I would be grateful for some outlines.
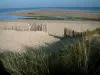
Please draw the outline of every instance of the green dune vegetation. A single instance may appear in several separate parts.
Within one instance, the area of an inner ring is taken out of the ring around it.
[[[22,18],[19,19],[28,19],[41,20],[62,20],[66,19],[62,17],[58,17],[48,16],[30,16],[32,17]]]
[[[89,18],[81,17],[77,17],[65,16],[30,16],[32,17],[20,18],[21,19],[28,19],[41,20],[76,20],[74,21],[79,20],[86,21],[84,20],[95,21],[100,21],[100,17],[96,18]]]
[[[5,70],[11,74],[12,75],[96,75],[99,71],[100,64],[98,65],[97,65],[100,60],[100,28],[90,31],[89,30],[85,33],[87,33],[85,37],[87,36],[91,36],[91,38],[94,34],[98,34],[98,37],[93,38],[92,41],[86,41],[84,37],[83,36],[78,38],[78,37],[76,38],[80,39],[79,41],[74,44],[70,44],[68,45],[64,44],[64,46],[60,48],[58,48],[57,52],[56,50],[48,46],[48,48],[46,47],[42,47],[38,49],[37,49],[30,47],[25,47],[26,52],[21,53],[5,52],[0,53],[0,60],[4,66]],[[67,40],[67,37],[66,38]]]

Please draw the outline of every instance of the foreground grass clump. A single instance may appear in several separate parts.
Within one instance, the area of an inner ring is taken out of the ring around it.
[[[91,41],[89,54],[91,54],[89,56],[89,60],[88,64],[89,66],[88,65],[89,73],[88,71],[89,75],[96,75],[100,74],[100,37],[96,37]]]
[[[61,53],[61,59],[66,66],[68,68],[69,72],[73,72],[74,73],[75,72],[79,74],[86,74],[88,70],[87,67],[88,69],[88,47],[87,49],[86,44],[82,43],[77,43],[79,44],[75,44],[75,45],[71,47],[72,46],[67,47],[67,50],[65,50],[62,52]]]
[[[3,64],[5,69],[12,75],[59,75],[57,74],[62,75],[88,75],[86,74],[92,75],[89,73],[93,72],[95,75],[95,72],[91,71],[95,69],[96,71],[96,68],[92,67],[92,66],[96,64],[98,57],[100,56],[98,51],[100,51],[100,49],[95,46],[94,42],[96,41],[92,41],[92,44],[91,44],[87,46],[86,42],[83,40],[79,41],[78,43],[71,45],[68,46],[64,45],[64,48],[62,48],[57,51],[51,50],[51,48],[49,49],[50,48],[45,48],[35,49],[31,47],[25,47],[26,51],[25,53],[16,53],[8,52],[4,52],[0,54],[0,62],[1,60]],[[100,43],[100,41],[97,40],[96,43],[99,43]],[[98,54],[98,55],[96,58],[95,55]],[[98,47],[100,47],[99,44],[98,45]]]
[[[1,61],[3,62],[4,66],[8,72],[9,72],[13,75],[44,75],[44,72],[46,74],[48,68],[47,67],[45,62],[44,62],[47,57],[48,59],[48,55],[44,54],[44,52],[36,51],[33,50],[33,52],[31,48],[29,48],[26,53],[18,53],[6,52],[1,54]]]
[[[4,65],[5,69],[13,75],[49,75],[64,74],[68,74],[78,72],[78,70],[81,70],[82,74],[85,73],[86,73],[87,65],[87,59],[88,61],[87,54],[87,50],[84,44],[84,48],[83,49],[83,44],[75,44],[77,45],[69,46],[57,52],[53,51],[51,53],[51,50],[46,50],[44,47],[42,50],[42,48],[38,50],[36,50],[33,48],[28,48],[27,46],[26,50],[28,50],[24,53],[19,53],[5,52],[1,54],[1,58],[0,58]]]

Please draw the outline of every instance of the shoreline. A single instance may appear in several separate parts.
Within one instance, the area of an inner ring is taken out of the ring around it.
[[[51,8],[47,9],[34,9],[28,10],[30,9],[25,10],[21,10],[20,8],[20,10],[16,9],[14,9],[10,12],[8,8],[8,12],[1,13],[0,14],[0,20],[12,20],[21,19],[25,19],[40,20],[76,20],[74,21],[80,20],[84,21],[85,20],[96,21],[100,21],[100,10],[96,11],[97,10],[83,10],[75,9],[77,10],[73,9],[60,9],[54,8]],[[2,10],[0,11],[2,12]]]
[[[18,16],[31,16],[29,17],[34,16],[64,16],[77,17],[91,18],[96,18],[100,17],[100,11],[96,11],[86,10],[72,10],[58,9],[41,9],[43,10],[39,9],[41,10],[25,10],[13,12],[9,12],[9,14],[15,15]]]

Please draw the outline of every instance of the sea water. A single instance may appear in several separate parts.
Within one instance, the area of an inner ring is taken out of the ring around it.
[[[100,7],[38,7],[34,8],[4,8],[0,9],[0,20],[15,20],[21,18],[27,18],[24,16],[19,16],[8,14],[8,12],[12,12],[24,10],[33,10],[46,9],[62,9],[75,10],[89,10],[98,11],[96,12],[91,12],[91,14],[98,14],[99,13],[100,15]],[[30,18],[32,17],[27,17]]]

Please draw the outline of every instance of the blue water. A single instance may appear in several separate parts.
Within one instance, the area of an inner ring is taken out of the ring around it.
[[[100,7],[38,7],[34,8],[10,8],[0,9],[0,20],[13,20],[21,18],[24,18],[24,16],[17,16],[6,13],[8,12],[12,12],[24,10],[32,10],[45,9],[63,9],[76,10],[89,10],[100,11]],[[93,13],[94,13],[94,12],[93,11]],[[4,14],[1,14],[2,13]]]
[[[13,15],[5,13],[0,15],[0,20],[15,20],[21,18],[27,18],[29,17],[19,16]]]

